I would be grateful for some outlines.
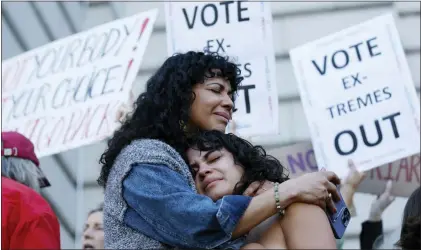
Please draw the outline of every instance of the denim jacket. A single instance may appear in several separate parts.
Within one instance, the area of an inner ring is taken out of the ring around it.
[[[232,232],[252,199],[246,196],[230,195],[224,197],[216,202],[205,196],[197,194],[193,179],[187,165],[176,151],[165,143],[155,140],[137,140],[124,149],[117,159],[110,173],[105,193],[104,216],[105,232],[105,248],[112,248],[188,248],[225,248],[238,249],[244,244],[244,237],[231,241]]]

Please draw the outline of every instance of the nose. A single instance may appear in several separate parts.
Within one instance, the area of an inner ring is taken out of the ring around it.
[[[91,229],[89,228],[87,228],[83,233],[83,239],[92,239]]]
[[[223,97],[222,104],[221,102],[222,107],[223,107],[230,112],[233,110],[234,104],[232,98],[231,99],[230,95],[226,94]]]
[[[210,167],[209,167],[205,165],[203,166],[204,165],[200,166],[198,173],[199,176],[201,181],[203,181],[206,176],[212,172]]]

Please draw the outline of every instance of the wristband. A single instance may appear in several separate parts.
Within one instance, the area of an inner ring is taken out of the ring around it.
[[[276,182],[274,184],[274,198],[275,196],[276,207],[280,216],[283,216],[285,213],[285,209],[281,208],[280,204],[279,193],[278,186],[279,188],[279,184],[280,183]]]

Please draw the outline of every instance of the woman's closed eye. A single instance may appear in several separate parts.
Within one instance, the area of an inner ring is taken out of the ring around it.
[[[215,87],[208,89],[214,93],[219,94],[221,94],[222,90],[220,87]]]
[[[221,156],[221,153],[219,151],[215,151],[213,152],[207,156],[207,162],[209,163],[213,163],[217,161]]]

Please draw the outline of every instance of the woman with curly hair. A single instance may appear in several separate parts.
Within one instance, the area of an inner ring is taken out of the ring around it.
[[[108,142],[108,148],[101,157],[102,169],[98,182],[105,188],[104,207],[104,224],[105,248],[119,249],[140,248],[230,248],[237,249],[243,245],[245,235],[253,228],[282,209],[293,203],[307,203],[334,210],[334,204],[328,193],[335,199],[339,197],[335,185],[339,183],[338,177],[332,172],[321,172],[279,184],[275,189],[267,180],[263,186],[270,186],[269,190],[255,197],[240,195],[228,195],[215,202],[206,196],[198,194],[190,170],[183,156],[188,148],[188,140],[204,130],[217,130],[223,132],[231,118],[234,107],[234,99],[242,78],[236,65],[217,55],[198,52],[189,52],[169,57],[148,81],[146,91],[137,98],[134,111],[123,123]],[[255,191],[259,186],[251,184],[247,192]],[[273,193],[277,194],[276,200]]]
[[[227,134],[217,131],[207,131],[192,139],[190,143],[191,147],[187,150],[186,155],[187,161],[190,167],[199,194],[205,195],[209,197],[214,201],[219,200],[228,195],[241,195],[251,183],[268,180],[274,182],[282,183],[289,180],[286,170],[276,158],[266,154],[265,150],[260,146],[254,146],[247,141],[238,137],[233,134]],[[331,231],[326,214],[321,209],[316,211],[321,216],[309,216],[314,214],[301,213],[299,217],[309,217],[300,219],[308,221],[306,224],[296,224],[290,223],[295,220],[292,216],[297,216],[297,211],[290,212],[290,207],[286,211],[286,216],[279,217],[275,216],[262,223],[253,229],[246,240],[249,244],[242,247],[242,249],[295,249],[300,247],[297,243],[290,239],[294,234],[303,236],[301,241],[308,241],[302,232],[307,231],[311,233],[312,237],[316,237],[320,241],[328,241],[332,239],[328,234],[324,233]],[[313,228],[303,228],[309,226]],[[318,235],[318,232],[323,232]]]

